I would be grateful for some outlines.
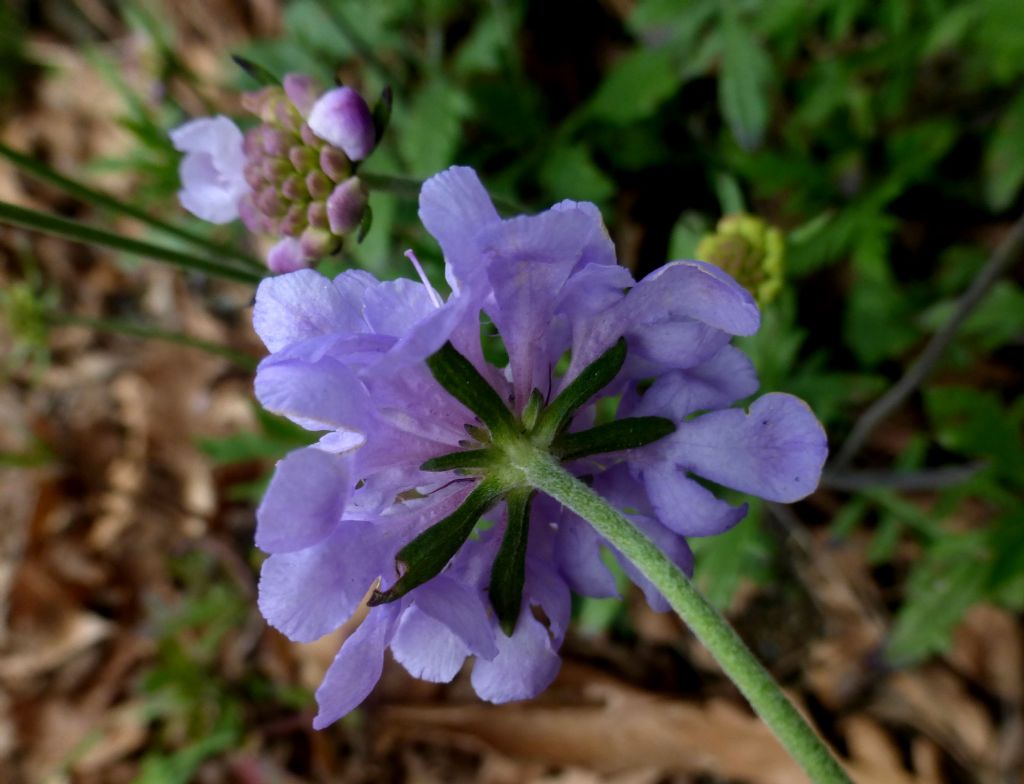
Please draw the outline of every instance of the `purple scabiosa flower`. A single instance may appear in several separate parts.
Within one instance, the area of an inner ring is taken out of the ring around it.
[[[754,393],[758,385],[751,363],[728,341],[757,331],[760,316],[751,295],[718,268],[696,261],[673,262],[638,282],[618,263],[596,206],[565,201],[538,215],[501,219],[472,169],[452,168],[428,180],[421,193],[420,217],[444,253],[451,294],[445,301],[426,281],[379,281],[365,272],[349,271],[332,281],[308,269],[265,280],[257,293],[253,324],[271,353],[257,371],[256,394],[264,406],[324,435],[316,445],[292,453],[279,464],[257,516],[256,545],[270,553],[260,580],[260,606],[269,622],[294,640],[310,641],[341,625],[368,596],[370,614],[338,654],[319,691],[317,727],[325,726],[362,702],[380,675],[385,648],[416,677],[446,682],[473,656],[472,684],[483,699],[499,702],[534,696],[555,677],[569,613],[569,590],[598,597],[615,593],[615,583],[600,557],[609,548],[656,609],[668,608],[660,593],[586,522],[528,484],[522,456],[542,454],[586,481],[686,572],[693,567],[686,537],[716,534],[739,522],[747,510],[719,499],[691,475],[769,499],[792,502],[815,488],[828,449],[822,428],[804,403],[788,395],[767,394],[743,409],[731,407]],[[482,315],[498,332],[509,359],[505,368],[487,363],[481,337]],[[481,518],[494,526],[471,537]]]
[[[280,238],[268,254],[267,263],[273,273],[283,273],[305,267],[338,250],[344,237],[360,227],[368,210],[368,191],[356,173],[358,163],[373,152],[378,134],[367,104],[355,90],[343,86],[323,93],[312,78],[299,74],[288,74],[280,86],[271,86],[243,95],[243,105],[260,123],[243,133],[226,117],[204,118],[192,121],[170,132],[176,149],[186,153],[181,168],[183,189],[178,193],[183,206],[198,217],[221,224],[240,217],[251,232]]]

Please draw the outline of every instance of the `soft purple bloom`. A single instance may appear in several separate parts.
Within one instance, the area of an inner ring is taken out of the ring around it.
[[[718,534],[740,521],[747,510],[718,498],[691,475],[771,500],[793,502],[814,490],[827,452],[825,433],[805,404],[790,395],[771,393],[753,401],[747,410],[732,407],[757,392],[754,368],[729,339],[757,331],[760,313],[750,294],[715,267],[695,261],[675,261],[637,282],[615,260],[614,249],[595,206],[565,201],[538,215],[501,219],[472,169],[452,168],[428,180],[421,193],[420,218],[442,247],[452,294],[445,300],[425,281],[379,281],[367,272],[347,271],[332,281],[308,269],[264,281],[257,292],[253,325],[271,353],[257,370],[256,393],[263,405],[322,435],[318,443],[281,460],[257,516],[256,544],[269,553],[260,581],[260,607],[270,623],[294,640],[312,641],[347,620],[374,586],[385,592],[401,577],[395,555],[410,541],[461,506],[479,480],[456,471],[424,472],[424,461],[474,447],[480,421],[435,380],[424,361],[450,341],[518,415],[535,389],[549,401],[592,361],[625,337],[628,357],[617,377],[595,397],[621,396],[617,415],[671,419],[675,432],[643,447],[581,458],[566,464],[625,514],[683,570],[691,571],[693,559],[685,537]],[[508,521],[504,502],[485,515],[495,527],[465,543],[442,572],[391,603],[375,606],[340,651],[316,696],[321,708],[314,726],[324,727],[360,704],[379,677],[386,648],[413,676],[447,682],[473,657],[472,684],[482,699],[498,702],[531,697],[550,684],[559,667],[558,651],[569,621],[569,590],[598,597],[615,594],[614,580],[600,557],[609,548],[655,609],[668,609],[658,591],[587,523],[539,493],[532,501],[521,608],[511,637],[502,632],[488,596],[490,571]],[[497,327],[510,359],[501,369],[485,362],[480,335],[481,312]],[[576,412],[569,430],[586,429],[596,420],[597,398]],[[564,375],[554,370],[567,351],[571,358]]]
[[[245,158],[242,133],[232,121],[222,116],[192,120],[173,130],[170,135],[175,149],[186,154],[179,165],[182,188],[178,194],[182,205],[199,218],[217,224],[227,223],[239,217],[239,200],[250,190],[244,176]]]
[[[308,124],[315,134],[330,144],[342,150],[352,161],[360,161],[372,151],[375,143],[375,131],[372,117],[369,108],[363,98],[353,89],[346,87],[340,87],[331,90],[321,96],[312,107],[308,115]]]

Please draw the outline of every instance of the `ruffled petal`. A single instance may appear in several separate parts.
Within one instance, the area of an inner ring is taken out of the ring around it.
[[[465,643],[445,625],[413,605],[403,613],[390,647],[395,659],[414,677],[434,683],[446,683],[451,681],[460,670],[470,652]]]
[[[773,501],[788,503],[804,498],[816,488],[828,450],[824,430],[806,403],[790,395],[772,392],[756,400],[747,412],[737,409],[710,412],[682,425],[667,440],[673,458],[678,464],[711,481]]]
[[[474,664],[471,681],[476,693],[484,700],[495,703],[499,703],[532,698],[545,689],[555,678],[560,667],[561,661],[554,649],[548,630],[534,617],[525,601],[511,638],[500,632],[496,635],[498,653],[491,661],[479,659]]]
[[[547,332],[562,288],[580,259],[594,230],[594,215],[573,203],[558,210],[550,210],[535,216],[520,216],[489,227],[480,234],[480,243],[486,257],[488,277],[492,285],[496,307],[489,310],[501,334],[507,350],[517,403],[523,405],[534,388],[545,388],[550,372],[546,342]]]
[[[334,282],[314,270],[302,269],[289,274],[264,279],[257,289],[253,313],[253,327],[270,352],[277,352],[289,345],[310,338],[334,333],[357,332],[362,324],[360,309],[361,295],[354,303],[352,297],[346,295],[350,287],[347,273]],[[360,275],[356,280],[363,281]]]
[[[724,408],[756,392],[759,385],[755,370],[750,360],[738,349],[727,345],[722,348],[712,358],[691,368],[669,372],[659,377],[643,395],[636,407],[627,415],[634,416],[661,416],[679,423],[698,410]]]
[[[401,278],[391,281],[383,282],[365,292],[363,302],[365,319],[370,328],[376,333],[398,337],[402,337],[417,327],[419,323],[437,310],[423,284]]]
[[[626,296],[637,313],[668,314],[674,317],[690,317],[733,335],[751,335],[760,327],[760,313],[755,301],[749,292],[718,267],[701,261],[678,261],[669,263],[648,275]]]
[[[354,373],[341,363],[326,358],[314,363],[280,360],[271,355],[260,364],[255,379],[256,396],[263,406],[269,410],[287,417],[308,430],[343,430],[366,434],[371,419],[369,398],[363,386]]]
[[[475,172],[467,167],[452,167],[429,178],[420,191],[419,216],[430,234],[437,240],[452,271],[460,282],[465,283],[481,280],[484,272],[476,241],[476,234],[486,226],[499,222],[500,218],[490,198]]]
[[[746,514],[748,508],[746,503],[736,507],[715,497],[711,492],[693,480],[685,476],[682,470],[667,462],[660,462],[643,470],[643,481],[649,498],[659,521],[674,532],[684,536],[706,536],[722,533],[738,523]]]
[[[316,693],[319,712],[313,721],[313,729],[322,730],[360,705],[370,693],[380,678],[383,667],[384,652],[394,633],[398,611],[396,606],[390,605],[373,609],[352,636],[347,639],[333,661]]]
[[[417,590],[415,594],[415,604],[424,613],[440,623],[456,635],[473,654],[488,659],[498,654],[494,634],[482,596],[470,586],[444,575],[439,575]]]
[[[565,514],[559,524],[555,547],[555,555],[559,570],[574,592],[584,596],[599,598],[618,596],[615,578],[604,563],[601,556],[602,539],[591,526],[574,515]]]
[[[326,538],[342,518],[353,484],[350,461],[346,458],[311,447],[293,451],[279,462],[256,514],[257,524],[255,538],[256,546],[265,552],[282,553],[305,549]]]
[[[393,552],[383,545],[373,524],[348,520],[339,525],[331,536],[318,544],[301,551],[271,555],[263,564],[260,575],[258,605],[267,622],[291,639],[300,642],[311,642],[334,630],[351,616],[376,580],[387,570],[392,569]]]

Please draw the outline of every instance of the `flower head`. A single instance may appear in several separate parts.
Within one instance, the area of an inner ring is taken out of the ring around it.
[[[280,86],[271,86],[243,95],[243,106],[261,121],[243,134],[227,117],[194,119],[171,133],[175,148],[186,153],[181,168],[183,188],[178,195],[183,206],[198,217],[222,224],[240,217],[251,232],[280,237],[268,255],[268,265],[274,273],[294,271],[337,251],[343,238],[359,227],[367,210],[368,192],[356,173],[357,164],[373,151],[377,134],[368,105],[356,91],[344,86],[323,93],[309,76],[289,73]]]
[[[659,592],[584,521],[525,481],[522,461],[544,456],[586,480],[685,571],[693,567],[685,537],[716,534],[739,522],[747,510],[719,499],[693,476],[774,500],[791,502],[814,490],[826,453],[825,433],[804,403],[786,394],[765,394],[746,410],[730,407],[758,389],[750,361],[728,344],[732,335],[756,332],[759,312],[750,294],[717,267],[700,262],[676,261],[637,282],[615,260],[613,247],[594,205],[565,201],[538,215],[501,219],[472,169],[452,168],[428,180],[421,193],[420,216],[444,252],[452,294],[444,301],[427,281],[379,281],[365,272],[348,271],[332,281],[306,269],[264,281],[257,294],[253,324],[270,351],[257,372],[256,392],[263,405],[322,435],[317,445],[292,453],[279,464],[258,513],[257,545],[269,553],[260,581],[260,605],[269,622],[294,640],[313,640],[343,623],[369,593],[371,610],[357,632],[345,642],[316,696],[321,708],[315,726],[324,726],[362,702],[379,676],[386,647],[414,676],[449,681],[472,655],[472,683],[482,698],[497,702],[534,696],[554,678],[568,620],[570,589],[593,597],[615,594],[615,584],[600,555],[605,548],[616,554],[655,608],[667,607]],[[509,359],[505,368],[487,363],[480,336],[482,315],[498,332]],[[473,535],[481,518],[494,526]]]

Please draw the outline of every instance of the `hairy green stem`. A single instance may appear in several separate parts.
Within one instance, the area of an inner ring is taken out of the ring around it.
[[[825,744],[795,708],[772,677],[758,661],[732,628],[705,600],[681,570],[619,512],[594,491],[559,465],[548,455],[538,450],[523,450],[513,459],[528,484],[545,493],[586,520],[610,543],[635,565],[658,589],[677,613],[712,654],[790,754],[816,784],[852,784],[849,778]]]
[[[183,252],[127,237],[68,219],[0,201],[0,223],[5,223],[80,242],[97,245],[204,273],[209,275],[247,283],[260,283],[262,276],[252,271],[222,264],[205,258],[198,258]]]

